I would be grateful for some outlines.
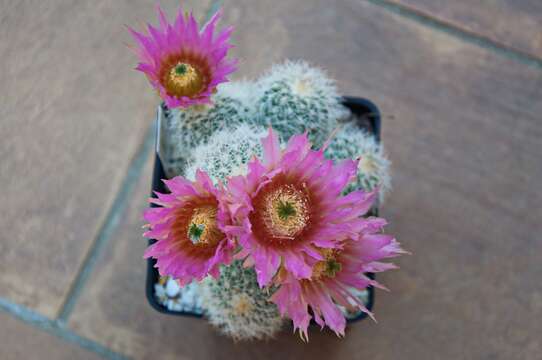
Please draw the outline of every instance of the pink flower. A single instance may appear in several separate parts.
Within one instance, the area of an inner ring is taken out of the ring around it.
[[[357,162],[352,160],[346,160],[337,165],[324,158],[323,151],[313,151],[306,134],[292,137],[285,150],[281,151],[277,135],[270,128],[269,135],[262,142],[264,150],[263,164],[256,158],[249,163],[247,176],[231,177],[228,182],[228,202],[234,225],[224,227],[229,237],[237,239],[242,249],[235,257],[246,258],[245,265],[254,265],[259,285],[263,287],[269,284],[281,265],[291,274],[293,279],[310,279],[313,272],[312,266],[315,262],[324,260],[321,249],[339,249],[343,240],[357,236],[367,225],[367,220],[360,217],[371,207],[376,193],[353,192],[345,196],[341,195],[342,190],[356,174]]]
[[[330,328],[339,336],[344,336],[346,322],[345,318],[337,304],[353,310],[361,310],[372,316],[361,301],[351,291],[352,287],[361,291],[370,285],[386,289],[381,285],[363,274],[367,272],[379,272],[396,268],[393,264],[385,263],[378,261],[405,253],[393,237],[375,233],[385,224],[385,220],[377,218],[369,218],[367,227],[363,234],[356,240],[345,241],[343,249],[324,250],[325,259],[314,264],[312,279],[299,280],[287,272],[281,272],[277,282],[282,283],[270,300],[277,304],[282,316],[287,315],[293,320],[294,329],[298,329],[302,338],[308,340],[307,331],[311,318],[309,306],[315,320],[322,328],[326,325]]]
[[[210,103],[210,97],[220,83],[228,81],[227,75],[236,70],[236,60],[226,60],[227,51],[233,46],[228,43],[233,28],[229,27],[214,37],[215,26],[221,15],[220,11],[216,13],[200,32],[192,14],[184,16],[180,8],[174,23],[169,24],[162,10],[158,7],[160,24],[158,28],[148,25],[148,37],[129,28],[138,45],[136,52],[140,61],[136,69],[144,73],[170,108],[179,107],[187,107],[191,105]]]
[[[144,258],[152,257],[157,260],[156,266],[162,276],[168,275],[179,280],[180,284],[184,285],[194,280],[201,280],[209,274],[215,277],[219,276],[219,264],[230,264],[235,245],[227,239],[223,229],[228,218],[222,200],[222,190],[216,188],[207,174],[197,170],[195,183],[178,176],[170,180],[163,180],[172,193],[168,194],[156,193],[158,198],[151,198],[149,202],[162,206],[148,209],[143,215],[150,228],[143,236],[158,240],[146,250]]]

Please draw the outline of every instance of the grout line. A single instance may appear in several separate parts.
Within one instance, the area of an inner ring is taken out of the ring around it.
[[[63,340],[77,345],[82,348],[95,353],[107,359],[116,360],[121,360],[128,359],[126,356],[122,355],[87,338],[81,336],[72,331],[69,330],[59,321],[52,320],[25,307],[11,302],[5,299],[0,297],[0,309],[17,319],[47,333],[55,336]]]
[[[445,33],[455,37],[461,40],[478,46],[508,58],[536,68],[542,70],[542,59],[530,54],[501,43],[484,36],[459,27],[454,24],[435,18],[430,15],[423,12],[389,0],[364,0],[370,3],[393,13],[431,28]]]
[[[137,151],[135,156],[129,166],[126,176],[122,182],[112,206],[109,210],[102,225],[97,234],[97,236],[90,248],[70,289],[58,313],[58,320],[62,322],[66,322],[71,314],[76,303],[91,273],[95,266],[100,254],[109,242],[125,211],[136,185],[138,179],[143,169],[149,154],[153,150],[154,136],[154,126],[151,126],[145,135],[144,140]]]

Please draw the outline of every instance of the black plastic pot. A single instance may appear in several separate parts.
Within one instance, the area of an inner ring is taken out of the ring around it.
[[[360,98],[345,96],[343,99],[343,104],[350,109],[353,114],[357,117],[359,126],[374,135],[378,141],[380,141],[381,129],[381,119],[379,109],[371,101]],[[154,285],[158,282],[159,276],[158,270],[154,266],[156,262],[154,259],[147,259],[146,295],[151,306],[159,312],[172,315],[180,316],[203,317],[198,313],[179,311],[171,311],[157,301]],[[160,158],[158,155],[160,130],[158,126],[159,122],[157,118],[156,125],[157,123],[156,139],[157,143],[155,157],[155,162],[153,171],[151,196],[155,198],[154,191],[165,193],[167,189],[161,180],[166,178]],[[374,303],[374,289],[371,285],[368,289],[369,294],[367,306],[367,310],[372,310]],[[362,312],[357,318],[348,319],[349,323],[361,320],[368,316]],[[374,279],[374,273],[367,274],[370,278]],[[153,244],[156,241],[150,238],[149,245]],[[373,210],[372,215],[377,215],[378,210]]]

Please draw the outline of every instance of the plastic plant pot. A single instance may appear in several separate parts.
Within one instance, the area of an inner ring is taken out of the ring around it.
[[[345,96],[342,99],[343,104],[348,108],[356,118],[359,126],[368,132],[373,134],[379,143],[380,139],[381,131],[381,119],[379,109],[371,101],[361,98]],[[159,275],[158,270],[154,267],[156,262],[154,259],[147,259],[146,296],[148,301],[153,308],[159,312],[176,316],[202,317],[202,313],[186,311],[173,311],[158,302],[155,292],[155,285],[159,279]],[[166,176],[159,156],[161,147],[160,139],[161,137],[161,122],[164,115],[164,108],[159,108],[157,112],[156,125],[156,135],[155,160],[152,178],[152,185],[151,196],[155,197],[154,191],[165,193],[167,189],[162,181]],[[373,309],[375,298],[373,286],[367,288],[368,294],[368,298],[366,306],[369,311]],[[361,320],[367,317],[367,314],[362,312],[355,317],[346,319],[350,323]],[[375,207],[370,215],[378,216],[378,211]],[[373,273],[368,273],[367,276],[373,279],[375,278]],[[153,244],[156,241],[150,238],[149,245]]]

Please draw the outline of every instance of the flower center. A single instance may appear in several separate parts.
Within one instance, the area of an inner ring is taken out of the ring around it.
[[[215,245],[220,241],[223,236],[221,231],[219,230],[216,221],[217,207],[208,205],[194,209],[187,227],[187,236],[194,245]]]
[[[265,225],[274,237],[281,238],[292,239],[306,227],[309,219],[309,205],[306,195],[291,185],[285,185],[273,191],[267,195],[264,201],[263,217]]]
[[[167,72],[164,81],[164,85],[169,94],[179,97],[184,96],[193,96],[200,92],[204,85],[203,77],[201,73],[197,68],[186,62],[178,62],[170,68],[169,72]]]
[[[342,264],[336,260],[336,256],[335,251],[329,249],[323,251],[325,258],[324,260],[318,262],[314,265],[311,278],[314,280],[317,280],[324,276],[327,277],[334,278],[342,269]]]

